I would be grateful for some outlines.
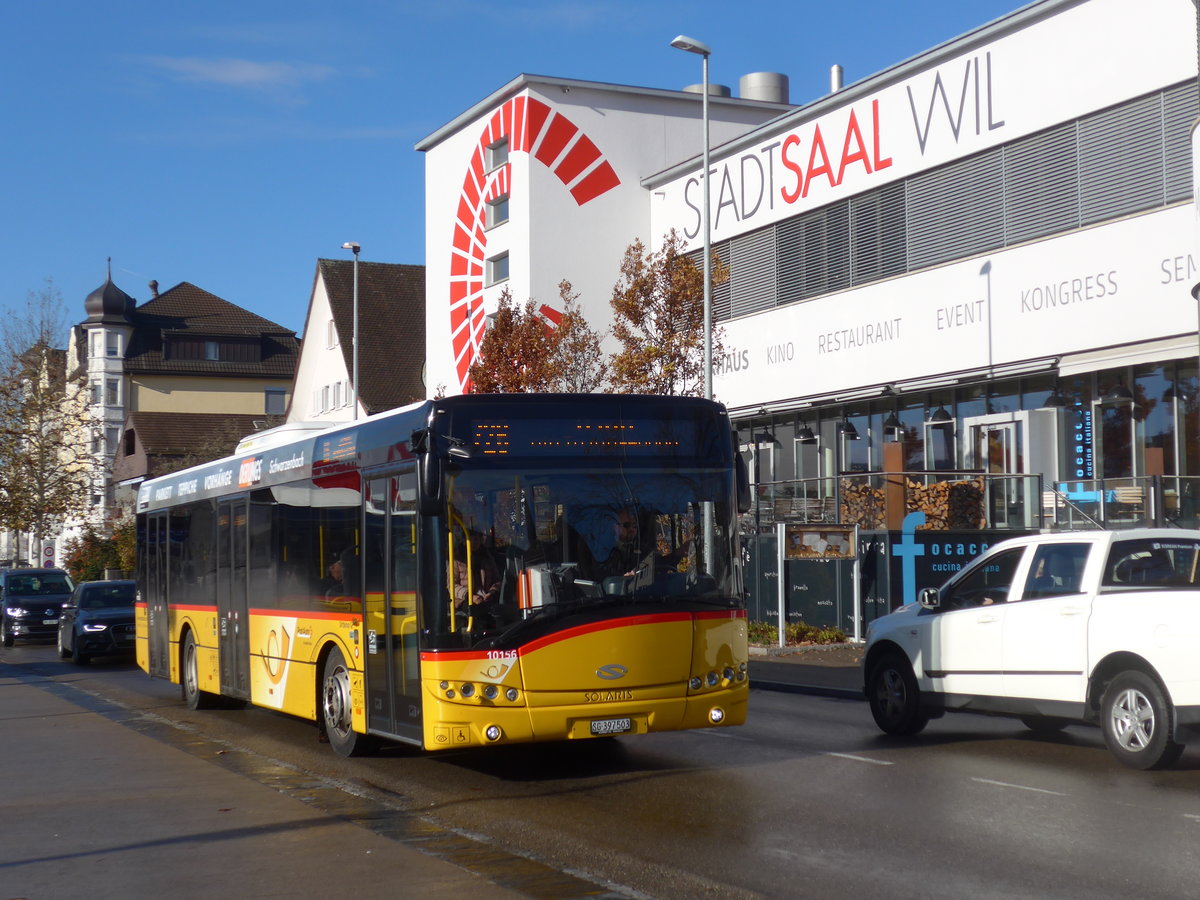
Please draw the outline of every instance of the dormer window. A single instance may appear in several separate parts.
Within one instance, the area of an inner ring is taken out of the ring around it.
[[[221,358],[219,342],[214,340],[206,340],[204,350],[204,359],[208,361],[219,361]]]

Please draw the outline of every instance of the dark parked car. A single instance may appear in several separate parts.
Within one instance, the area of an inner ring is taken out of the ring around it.
[[[69,598],[75,585],[66,571],[55,568],[24,568],[7,570],[0,574],[0,601],[3,605],[3,613],[0,619],[0,641],[6,647],[11,647],[16,639],[54,639],[62,606]]]
[[[77,664],[87,664],[93,656],[133,652],[135,645],[135,629],[134,606],[137,585],[133,580],[84,581],[76,586],[68,602],[64,605],[58,624],[58,647],[60,658],[73,657]]]

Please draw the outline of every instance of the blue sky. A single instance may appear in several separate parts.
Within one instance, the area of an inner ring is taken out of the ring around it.
[[[419,3],[366,0],[345,4],[299,0],[87,0],[0,0],[0,65],[4,76],[3,214],[0,218],[0,305],[19,307],[51,278],[73,322],[83,319],[83,298],[104,281],[110,255],[114,281],[140,303],[148,299],[151,278],[164,290],[186,280],[289,328],[302,332],[317,257],[350,258],[343,241],[360,241],[363,261],[424,263],[423,156],[413,145],[521,72],[668,89],[700,81],[700,58],[668,46],[680,32],[711,44],[711,81],[736,86],[740,74],[767,70],[788,74],[794,104],[814,99],[828,90],[830,65],[841,64],[849,84],[1019,8],[1022,0],[859,0],[855,2],[594,2],[431,0]]]

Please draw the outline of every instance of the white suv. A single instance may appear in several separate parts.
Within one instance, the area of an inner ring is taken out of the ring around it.
[[[1169,765],[1179,758],[1185,740],[1200,736],[1200,595],[1200,532],[1173,528],[1032,535],[1000,542],[953,576],[943,587],[922,589],[918,601],[870,623],[863,665],[865,691],[876,723],[886,734],[912,735],[949,709],[1017,716],[1034,731],[1056,731],[1073,722],[1099,723],[1112,755],[1128,766],[1142,769]]]

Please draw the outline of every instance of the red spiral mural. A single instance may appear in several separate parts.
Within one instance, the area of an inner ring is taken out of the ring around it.
[[[469,370],[478,353],[484,331],[483,294],[487,245],[486,224],[487,204],[511,192],[511,166],[508,162],[490,171],[485,170],[487,149],[507,137],[510,154],[523,151],[552,170],[580,207],[621,184],[619,178],[593,142],[566,117],[539,100],[522,96],[508,100],[490,119],[474,149],[459,199],[451,250],[449,308],[452,349],[460,388],[465,393],[470,387]],[[551,307],[542,305],[540,309],[549,322],[556,325],[562,315]]]

